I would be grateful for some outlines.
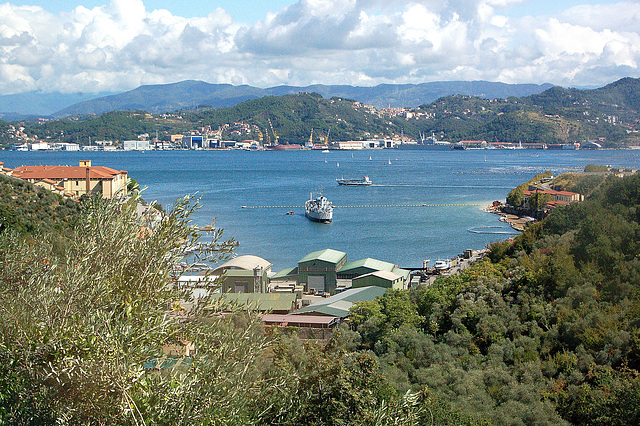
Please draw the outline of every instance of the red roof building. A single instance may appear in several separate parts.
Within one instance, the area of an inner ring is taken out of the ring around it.
[[[95,194],[100,194],[105,198],[109,198],[126,195],[128,176],[126,171],[120,171],[101,166],[91,166],[91,161],[81,161],[79,166],[23,166],[13,169],[11,176],[33,183],[45,183],[50,187],[62,188],[64,194],[72,194],[75,198],[88,193]]]

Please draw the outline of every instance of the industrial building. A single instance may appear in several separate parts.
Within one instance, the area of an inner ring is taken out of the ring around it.
[[[374,286],[393,289],[394,290],[401,290],[406,288],[406,281],[410,275],[408,273],[406,277],[394,272],[383,270],[376,271],[353,278],[352,283],[352,288],[356,288]]]
[[[366,286],[375,285],[387,288],[400,289],[406,289],[410,276],[410,271],[402,269],[391,263],[370,258],[363,259],[351,262],[346,262],[346,253],[330,249],[312,252],[299,261],[298,267],[285,269],[270,277],[270,289],[277,289],[298,286],[309,292],[320,294],[335,294],[353,286]]]
[[[203,136],[198,135],[194,136],[188,135],[184,135],[181,139],[182,143],[182,147],[188,149],[204,148],[208,148],[208,146],[204,146],[204,140]]]
[[[298,300],[295,294],[289,293],[268,293],[264,294],[252,293],[215,293],[211,295],[210,304],[206,309],[216,311],[228,312],[232,311],[232,306],[240,306],[247,310],[282,315],[292,313],[298,306]]]
[[[270,273],[272,264],[266,260],[257,256],[249,255],[243,255],[230,260],[216,268],[212,271],[212,275],[221,276],[222,292],[226,293],[230,292],[235,293],[266,293],[268,288],[268,274]]]
[[[320,294],[328,293],[333,295],[337,286],[337,272],[343,267],[346,262],[347,255],[343,252],[330,249],[326,249],[310,253],[298,262],[298,285],[304,286],[307,291],[313,291]]]
[[[369,287],[351,288],[340,293],[320,300],[310,305],[301,308],[295,311],[293,315],[319,315],[336,317],[342,319],[347,318],[350,314],[350,309],[355,303],[374,300],[377,297],[384,295],[388,289],[380,287],[370,286]]]
[[[148,140],[126,140],[128,141],[123,141],[123,150],[128,151],[133,151],[131,150],[139,151],[150,150],[151,148],[150,144]]]

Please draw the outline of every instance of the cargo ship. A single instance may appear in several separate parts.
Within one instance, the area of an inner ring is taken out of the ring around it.
[[[372,185],[372,182],[368,176],[365,176],[361,179],[346,179],[342,178],[340,179],[336,179],[336,180],[339,185],[354,186],[367,186]]]
[[[333,206],[331,202],[325,197],[321,194],[314,199],[313,198],[312,194],[310,194],[310,199],[305,202],[305,216],[312,221],[324,223],[329,223],[332,221],[333,213]]]

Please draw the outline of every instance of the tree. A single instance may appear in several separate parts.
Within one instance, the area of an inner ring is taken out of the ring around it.
[[[123,204],[99,198],[85,199],[86,214],[79,222],[76,232],[67,238],[63,248],[54,249],[55,234],[45,233],[25,238],[14,232],[6,231],[0,235],[0,358],[0,400],[4,409],[0,413],[0,423],[21,424],[43,423],[180,424],[203,423],[215,416],[243,419],[254,416],[250,400],[266,391],[271,382],[260,379],[256,361],[269,341],[262,333],[254,316],[245,328],[234,327],[230,322],[209,316],[200,302],[185,310],[177,308],[191,297],[170,284],[171,269],[181,257],[179,248],[184,240],[195,242],[198,237],[188,219],[196,205],[187,199],[178,202],[172,211],[144,229],[136,212],[137,197]],[[167,361],[163,349],[165,345],[191,342],[196,354]]]
[[[520,185],[509,192],[506,199],[507,204],[511,205],[512,206],[517,207],[521,206],[524,201],[524,190]]]

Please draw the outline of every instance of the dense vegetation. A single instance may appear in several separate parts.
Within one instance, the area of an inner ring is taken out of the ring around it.
[[[96,117],[92,116],[48,121],[41,124],[31,130],[41,138],[55,141],[87,145],[98,140],[136,140],[140,134],[155,132],[157,128],[146,122],[148,114],[141,112],[131,112],[113,111]]]
[[[640,213],[640,175],[623,179],[610,177],[589,200],[557,209],[544,221],[529,228],[513,241],[495,244],[486,260],[460,275],[440,280],[430,287],[419,287],[407,293],[390,293],[374,303],[362,304],[355,311],[353,326],[362,340],[359,347],[372,349],[382,364],[385,373],[399,390],[428,387],[462,413],[481,413],[483,417],[497,424],[558,424],[564,421],[577,424],[638,424],[640,420],[640,330]]]
[[[127,424],[314,424],[318,425],[531,424],[640,424],[640,190],[640,175],[625,178],[608,177],[585,202],[558,208],[545,220],[532,226],[512,241],[494,244],[487,258],[461,273],[409,291],[395,291],[353,308],[349,327],[340,328],[326,346],[298,339],[295,333],[265,332],[253,316],[237,307],[235,315],[220,317],[215,306],[180,306],[187,295],[166,285],[173,263],[177,261],[176,241],[196,238],[187,219],[195,206],[183,200],[162,220],[143,233],[135,211],[135,199],[123,205],[95,198],[86,199],[83,217],[56,251],[50,242],[57,228],[24,236],[7,227],[0,235],[0,424],[96,423]],[[162,346],[187,341],[195,343],[196,352],[185,358],[164,359]]]
[[[9,229],[21,234],[32,234],[38,231],[44,231],[57,230],[62,232],[74,226],[79,219],[81,209],[78,203],[21,180],[0,175],[0,232]]]
[[[348,99],[334,97],[328,100],[314,93],[264,97],[247,101],[229,108],[200,107],[171,114],[152,115],[139,112],[111,112],[99,116],[87,115],[41,123],[23,122],[26,134],[52,141],[75,142],[85,145],[91,140],[118,140],[133,139],[141,134],[157,135],[166,141],[172,133],[186,133],[209,126],[213,132],[225,125],[229,125],[220,136],[226,139],[242,140],[250,138],[273,142],[276,138],[271,130],[272,125],[281,143],[302,143],[308,141],[312,128],[317,136],[330,136],[330,140],[355,140],[406,136],[416,139],[433,133],[440,139],[456,142],[460,140],[481,140],[495,142],[559,144],[595,140],[606,147],[619,147],[639,142],[636,125],[640,120],[638,104],[640,80],[627,78],[595,90],[582,90],[554,87],[538,95],[517,98],[491,99],[461,95],[443,97],[431,103],[399,112],[395,111],[380,112]],[[250,132],[232,133],[234,123],[244,123],[256,127]],[[16,142],[4,129],[0,135],[0,141],[6,144]]]

